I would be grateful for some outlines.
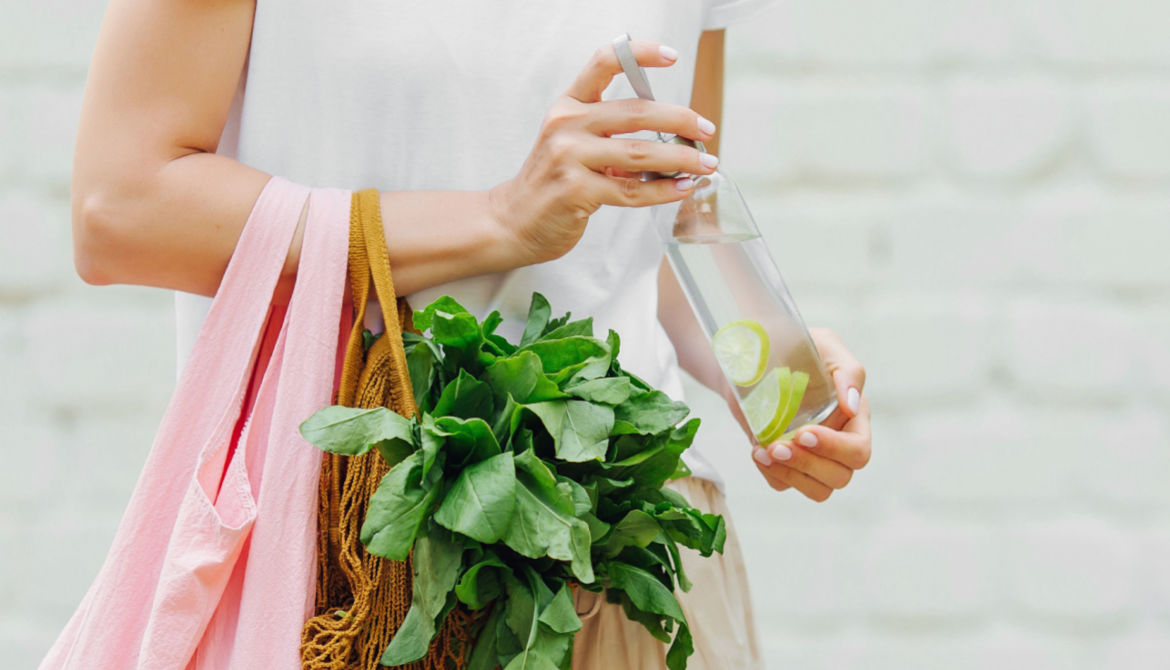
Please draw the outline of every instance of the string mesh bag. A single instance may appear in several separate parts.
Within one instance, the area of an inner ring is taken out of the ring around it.
[[[401,625],[411,605],[412,577],[410,561],[393,561],[368,553],[359,538],[368,503],[388,467],[376,449],[356,457],[324,454],[320,476],[318,527],[318,572],[315,615],[304,624],[301,651],[303,670],[374,670],[391,639]],[[349,276],[354,318],[344,356],[336,404],[361,408],[386,407],[408,418],[417,414],[401,333],[414,331],[409,304],[394,293],[376,189],[368,189],[352,194],[349,252]],[[461,670],[466,667],[480,622],[470,611],[457,604],[444,620],[425,658],[399,667],[411,670]],[[386,331],[367,348],[363,332],[371,281],[382,313]]]

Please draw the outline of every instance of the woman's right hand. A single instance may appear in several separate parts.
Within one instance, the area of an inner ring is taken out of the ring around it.
[[[694,186],[690,177],[642,181],[635,177],[642,171],[704,175],[714,172],[717,158],[683,145],[639,139],[615,138],[611,135],[647,130],[673,134],[700,141],[712,140],[716,126],[687,107],[637,99],[601,101],[602,92],[622,69],[612,45],[599,48],[568,90],[557,99],[543,121],[537,140],[517,176],[495,187],[488,193],[492,216],[516,241],[519,265],[535,264],[563,256],[578,242],[591,215],[603,204],[636,207],[682,200]],[[677,61],[677,52],[654,42],[634,41],[630,43],[638,63],[645,67],[666,67]]]

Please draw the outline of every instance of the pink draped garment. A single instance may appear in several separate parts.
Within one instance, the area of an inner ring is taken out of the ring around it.
[[[308,188],[272,177],[255,203],[204,325],[178,383],[104,565],[80,605],[40,666],[42,670],[83,668],[90,670],[118,669],[300,670],[299,646],[303,623],[312,612],[316,578],[317,494],[320,452],[301,438],[297,426],[311,414],[332,401],[346,329],[342,328],[347,261],[350,191]],[[295,288],[289,306],[272,306],[272,296],[306,200],[309,209]]]

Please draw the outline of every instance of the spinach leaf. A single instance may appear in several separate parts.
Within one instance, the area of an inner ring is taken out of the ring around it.
[[[672,538],[665,534],[661,534],[655,539],[659,542],[665,545],[670,555],[673,573],[679,587],[682,591],[686,592],[690,591],[693,585],[686,575],[678,545]]]
[[[516,669],[535,669],[552,668],[558,670],[568,656],[573,636],[555,630],[540,617],[547,611],[550,619],[560,627],[572,627],[572,623],[565,618],[562,609],[563,603],[557,603],[557,598],[544,582],[540,575],[530,567],[525,567],[523,571],[524,581],[510,575],[505,579],[507,598],[505,606],[505,619],[509,630],[521,647],[516,655],[507,660],[503,668]],[[569,602],[570,612],[576,617]],[[549,606],[556,608],[549,613]]]
[[[483,367],[481,355],[490,353],[481,351],[483,335],[477,318],[451,298],[441,298],[426,308],[432,339],[441,346],[444,357],[444,366],[448,378],[454,377],[460,368],[467,369],[476,375]]]
[[[679,622],[685,622],[685,616],[672,592],[658,579],[644,569],[620,562],[608,562],[606,566],[609,579],[612,586],[625,592],[638,609],[667,616]]]
[[[553,632],[565,634],[573,633],[581,629],[582,623],[576,613],[571,592],[568,584],[562,583],[561,587],[549,603],[540,613],[538,621],[549,627]]]
[[[606,595],[609,602],[621,605],[628,619],[640,624],[655,638],[664,643],[669,643],[671,639],[671,633],[673,629],[673,620],[662,615],[642,610],[635,606],[627,594],[619,590],[607,590]]]
[[[605,344],[591,337],[571,336],[564,338],[539,340],[520,348],[517,352],[530,351],[536,354],[541,360],[543,371],[548,374],[561,374],[567,368],[602,358],[608,363],[609,352]],[[595,377],[605,373],[603,368]]]
[[[580,400],[556,400],[529,404],[525,407],[537,415],[554,441],[557,457],[570,462],[604,459],[608,444],[608,436],[614,424],[614,413],[611,408]]]
[[[485,318],[482,329],[485,345],[490,348],[495,355],[500,356],[507,356],[513,353],[517,347],[498,334],[495,334],[495,330],[502,321],[499,311],[494,310]]]
[[[457,347],[461,347],[477,339],[482,332],[478,322],[473,315],[454,299],[449,296],[442,296],[420,311],[414,312],[413,319],[415,327],[421,331],[430,330],[432,334],[432,339],[439,344]]]
[[[514,457],[517,468],[516,507],[512,521],[503,540],[508,547],[520,554],[532,558],[548,557],[569,562],[574,576],[585,584],[595,581],[589,549],[591,542],[589,527],[583,520],[576,517],[568,485],[558,485],[547,467],[531,450]]]
[[[678,632],[666,656],[666,662],[668,670],[684,670],[687,665],[687,658],[694,653],[693,638],[688,626],[684,625],[680,625]]]
[[[657,538],[662,532],[661,526],[651,515],[641,510],[631,510],[617,524],[612,525],[612,531],[606,539],[603,550],[607,556],[612,557],[617,556],[624,549],[629,546],[645,547]]]
[[[604,377],[572,383],[564,388],[565,393],[594,403],[613,406],[622,404],[628,400],[634,389],[629,379],[625,377]]]
[[[693,418],[679,429],[654,437],[647,448],[606,466],[606,476],[619,479],[632,478],[643,488],[658,489],[675,474],[682,454],[689,446],[700,423],[699,418]]]
[[[503,622],[516,644],[508,646],[513,648],[516,655],[526,661],[535,635],[539,612],[539,607],[530,584],[523,582],[511,573],[505,573],[504,578],[506,597]],[[505,667],[511,667],[512,658]]]
[[[568,312],[560,317],[550,319],[541,332],[542,337],[554,331],[568,323],[572,314]]]
[[[619,425],[615,432],[634,432],[644,434],[655,434],[673,427],[690,412],[685,403],[674,401],[663,392],[655,390],[636,394],[615,408],[616,419]]]
[[[567,397],[548,376],[544,373],[541,360],[535,352],[522,350],[511,356],[498,359],[485,369],[485,380],[494,392],[498,407],[504,403],[507,396],[511,396],[517,403],[530,403]]]
[[[433,528],[416,540],[413,558],[413,589],[411,606],[400,628],[394,635],[381,658],[382,665],[399,665],[417,660],[426,655],[431,640],[435,634],[438,618],[458,577],[463,550],[445,530]]]
[[[435,501],[438,491],[434,486],[424,487],[421,474],[423,454],[417,450],[384,475],[370,501],[365,520],[360,531],[360,538],[370,553],[395,560],[406,560],[421,524]]]
[[[432,437],[445,444],[449,463],[456,467],[478,462],[500,453],[501,449],[491,427],[481,418],[464,419],[453,417],[442,417],[433,419],[428,415],[424,416],[421,432],[425,442],[427,437]]]
[[[502,606],[496,605],[482,626],[470,656],[465,670],[496,670],[499,666],[499,653],[497,647],[497,629]]]
[[[620,349],[620,335],[615,331],[610,329],[607,335],[606,342],[610,352],[610,371],[609,376],[614,377],[618,377],[621,369],[618,360],[618,356]]]
[[[415,430],[417,423],[385,408],[363,409],[338,406],[325,407],[317,411],[300,425],[300,432],[307,441],[327,452],[352,456],[360,455],[384,443],[387,452],[396,455],[404,451],[409,454],[416,444]]]
[[[496,554],[492,553],[474,564],[466,570],[456,586],[455,593],[459,600],[474,610],[481,609],[503,592],[502,582],[500,576],[500,569],[511,571],[510,567],[499,558]]]
[[[539,338],[548,324],[551,311],[548,301],[542,294],[534,292],[531,300],[525,328],[520,341],[520,346],[524,347]]]
[[[512,452],[504,452],[485,460],[474,464],[461,471],[434,516],[435,522],[444,527],[486,544],[496,543],[504,536],[511,523],[516,503],[516,478]]]
[[[641,568],[618,562],[606,563],[607,573],[613,588],[622,591],[621,603],[628,617],[643,624],[654,636],[666,642],[673,626],[668,619],[677,622],[679,630],[667,655],[668,667],[672,670],[681,670],[685,667],[687,658],[693,651],[693,642],[685,617],[672,592],[657,578]]]
[[[460,370],[458,376],[446,385],[434,407],[433,414],[437,416],[452,416],[462,418],[475,418],[486,419],[492,417],[493,401],[492,389],[485,383],[477,379],[465,370]]]
[[[540,339],[551,340],[577,336],[593,338],[593,321],[592,317],[579,320],[565,323],[545,331],[542,335]]]
[[[416,345],[406,352],[406,361],[414,399],[421,412],[429,411],[432,406],[430,395],[436,371],[436,357],[434,351],[428,346]]]
[[[363,349],[368,352],[373,345],[384,333],[375,334],[371,331],[367,329],[363,329],[362,333],[361,333]]]

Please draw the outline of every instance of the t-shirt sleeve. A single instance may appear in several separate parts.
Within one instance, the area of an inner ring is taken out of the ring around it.
[[[770,4],[775,0],[706,0],[706,10],[703,25],[703,30],[716,30],[724,28],[731,24],[739,21],[762,8]]]

